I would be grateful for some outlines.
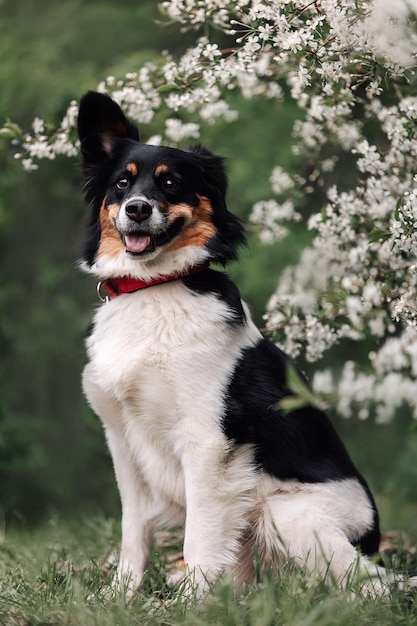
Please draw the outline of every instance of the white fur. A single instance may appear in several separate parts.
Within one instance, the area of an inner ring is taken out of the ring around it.
[[[348,585],[353,580],[355,573],[359,572],[368,578],[372,590],[383,591],[386,572],[359,554],[350,541],[355,541],[371,527],[373,522],[373,510],[365,491],[356,479],[313,484],[302,484],[290,481],[283,482],[268,478],[264,481],[270,485],[270,489],[261,530],[263,536],[257,538],[258,543],[264,541],[270,552],[280,550],[285,557],[290,557],[309,574],[328,582],[336,583],[342,586]]]
[[[139,194],[137,195],[129,196],[121,205],[116,218],[116,227],[120,233],[128,233],[132,225],[132,221],[126,213],[126,208],[127,204],[135,203],[145,203],[151,206],[152,210],[150,215],[146,221],[146,230],[155,234],[163,231],[166,226],[167,217],[162,214],[157,203],[151,199]]]
[[[148,554],[144,547],[149,524],[158,521],[165,524],[181,523],[187,518],[184,550],[189,567],[217,573],[231,564],[245,518],[244,511],[250,507],[249,493],[256,483],[255,471],[251,467],[251,450],[244,446],[238,454],[232,451],[218,424],[223,411],[222,396],[240,351],[256,342],[260,336],[254,325],[233,328],[224,323],[228,313],[224,303],[212,295],[195,295],[189,292],[180,280],[113,299],[99,309],[94,319],[94,331],[87,344],[90,361],[84,372],[84,389],[90,404],[103,421],[121,495],[123,510],[123,534],[120,575],[130,572],[135,584],[140,581]]]
[[[362,487],[354,479],[320,484],[303,484],[275,479],[255,469],[251,446],[232,447],[222,432],[220,421],[224,411],[223,396],[240,353],[260,340],[261,336],[251,320],[244,326],[225,323],[230,314],[226,304],[212,294],[193,294],[179,280],[115,298],[98,308],[94,321],[94,330],[87,342],[89,361],[84,371],[83,384],[89,403],[103,421],[122,501],[122,545],[117,580],[128,577],[131,591],[140,583],[148,562],[151,531],[154,526],[185,523],[184,555],[188,570],[201,591],[226,568],[231,568],[240,582],[246,581],[252,573],[252,554],[256,549],[267,563],[293,557],[308,569],[341,582],[357,562],[357,553],[349,542],[372,526],[372,510]],[[362,556],[358,564],[363,571],[374,574],[379,572]]]

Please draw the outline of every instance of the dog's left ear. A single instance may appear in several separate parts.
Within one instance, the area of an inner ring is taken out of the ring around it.
[[[197,166],[207,194],[211,202],[213,212],[211,218],[215,227],[216,234],[207,244],[212,259],[224,266],[231,261],[237,259],[239,248],[245,244],[245,236],[243,226],[240,219],[228,210],[226,203],[226,195],[228,183],[224,159],[214,154],[202,145],[188,147],[187,152]]]
[[[125,116],[118,104],[107,95],[89,90],[83,97],[80,102],[78,118],[78,133],[81,145],[81,150],[85,166],[102,161],[113,156],[116,144],[119,139],[127,138],[139,141],[139,131]]]
[[[187,152],[195,157],[196,162],[199,166],[200,172],[206,184],[212,187],[224,198],[226,194],[228,183],[225,165],[225,159],[216,155],[200,144],[189,146]]]

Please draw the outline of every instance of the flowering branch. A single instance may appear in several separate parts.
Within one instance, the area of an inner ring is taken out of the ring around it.
[[[366,345],[373,340],[366,375],[352,362],[346,363],[338,381],[327,372],[317,372],[313,382],[318,391],[335,394],[339,411],[347,417],[358,411],[360,417],[367,417],[374,404],[379,421],[388,420],[406,402],[417,419],[417,396],[415,389],[417,374],[417,177],[417,98],[415,94],[416,22],[417,0],[317,0],[310,2],[279,0],[166,0],[161,4],[168,18],[191,30],[210,24],[230,39],[230,44],[221,49],[215,41],[203,36],[177,61],[168,55],[131,73],[121,80],[109,77],[98,88],[112,95],[141,126],[149,124],[158,111],[165,115],[165,132],[149,141],[172,143],[200,136],[200,122],[233,121],[238,114],[228,105],[228,94],[235,89],[246,98],[264,98],[280,102],[287,90],[300,109],[300,116],[294,125],[294,152],[312,165],[305,175],[284,172],[283,164],[275,165],[270,179],[274,198],[256,202],[250,220],[258,226],[262,240],[272,243],[285,236],[290,222],[299,221],[318,190],[323,198],[322,206],[310,208],[307,227],[312,231],[312,244],[304,250],[297,265],[285,269],[267,307],[267,328],[290,354],[316,361],[333,345],[347,339]],[[58,130],[48,133],[42,120],[35,120],[32,134],[24,135],[11,123],[2,130],[20,143],[19,157],[26,169],[33,169],[40,158],[53,158],[57,154],[73,155],[78,147],[73,133],[78,107],[72,102]],[[183,112],[193,121],[182,122]]]

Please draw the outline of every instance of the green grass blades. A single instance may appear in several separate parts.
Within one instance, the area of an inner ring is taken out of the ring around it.
[[[130,603],[125,602],[123,595],[112,591],[111,582],[114,566],[114,555],[120,539],[117,521],[99,518],[90,518],[77,522],[63,522],[56,520],[32,530],[9,530],[0,546],[0,626],[143,626],[207,626],[331,626],[335,625],[354,626],[371,623],[384,626],[417,624],[417,593],[413,599],[394,591],[391,600],[367,599],[335,588],[329,589],[311,580],[291,563],[287,563],[279,572],[267,572],[259,582],[242,592],[237,591],[226,575],[218,582],[204,600],[197,601],[183,595],[181,589],[169,589],[165,582],[166,571],[180,562],[181,535],[177,532],[163,534],[156,539],[151,565],[141,588]]]

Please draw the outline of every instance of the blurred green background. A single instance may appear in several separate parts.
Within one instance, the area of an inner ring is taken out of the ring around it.
[[[9,522],[21,520],[31,524],[53,514],[76,515],[99,509],[114,515],[119,509],[112,468],[98,419],[90,412],[81,394],[80,375],[85,359],[83,341],[96,300],[94,280],[81,274],[76,267],[86,213],[81,196],[77,160],[59,159],[43,162],[37,172],[25,173],[6,138],[1,140],[0,162],[0,513]],[[148,0],[59,0],[43,0],[42,5],[34,0],[0,0],[0,124],[11,118],[28,131],[34,117],[59,121],[70,100],[78,98],[110,74],[120,77],[166,49],[177,55],[193,40],[193,35],[181,33],[178,25],[162,25],[156,2]],[[268,180],[273,166],[278,163],[294,171],[308,166],[291,155],[291,125],[298,113],[296,105],[244,100],[235,94],[230,97],[240,112],[238,122],[203,127],[201,140],[213,151],[228,158],[230,181],[229,207],[245,219],[253,202],[272,196]],[[390,425],[378,426],[353,420],[337,423],[353,457],[375,490],[387,524],[410,529],[417,536],[417,432],[407,415],[399,415]],[[250,247],[230,270],[253,311],[258,324],[262,326],[262,312],[284,266],[295,261],[310,235],[299,225],[286,240],[270,247],[261,245],[255,232],[249,232]],[[336,366],[348,355],[361,357],[353,345],[328,355],[327,364]],[[144,138],[158,132],[157,122],[143,130]]]

